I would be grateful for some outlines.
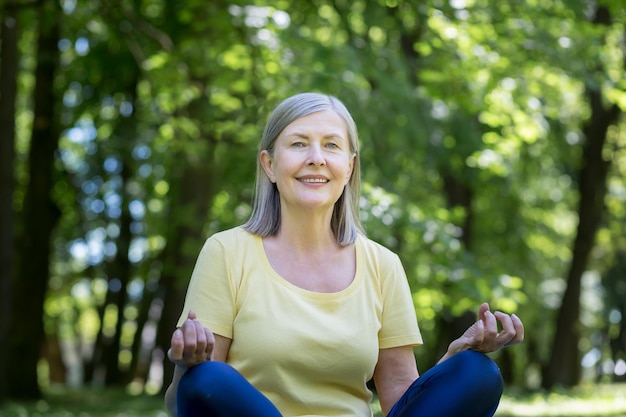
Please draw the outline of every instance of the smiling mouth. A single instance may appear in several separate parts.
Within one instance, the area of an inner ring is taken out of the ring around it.
[[[328,179],[320,178],[300,178],[299,180],[300,182],[309,183],[327,183],[328,181]]]

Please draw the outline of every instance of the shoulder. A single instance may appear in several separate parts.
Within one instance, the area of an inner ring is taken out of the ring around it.
[[[241,225],[233,228],[217,232],[212,235],[207,239],[207,243],[216,243],[226,248],[237,247],[241,245],[252,244],[258,236],[246,231]]]
[[[208,237],[205,242],[198,257],[196,269],[199,271],[208,271],[217,276],[227,276],[235,283],[240,282],[244,272],[245,265],[258,258],[257,254],[258,250],[257,240],[260,239],[258,236],[250,233],[240,226],[217,232]]]
[[[384,263],[394,263],[399,262],[399,258],[397,254],[388,248],[377,242],[363,235],[359,234],[357,238],[357,242],[361,247],[365,256],[369,259]]]
[[[200,257],[204,258],[209,257],[215,261],[216,257],[221,258],[225,261],[235,259],[242,254],[249,251],[250,248],[254,248],[254,243],[257,236],[248,232],[241,227],[235,227],[233,228],[217,232],[208,237],[205,241],[200,252]]]

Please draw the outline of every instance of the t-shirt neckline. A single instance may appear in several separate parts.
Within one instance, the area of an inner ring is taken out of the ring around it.
[[[353,292],[358,286],[362,279],[362,246],[361,237],[359,234],[354,242],[355,248],[356,266],[354,276],[350,284],[340,291],[332,292],[319,292],[305,289],[292,283],[280,275],[271,265],[263,244],[263,238],[254,234],[256,248],[259,253],[259,259],[261,260],[263,268],[268,271],[273,281],[294,292],[309,297],[327,299],[344,297]]]

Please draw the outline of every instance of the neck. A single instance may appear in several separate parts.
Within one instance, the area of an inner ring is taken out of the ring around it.
[[[336,238],[331,229],[330,224],[332,210],[325,213],[314,213],[307,211],[300,211],[295,215],[283,212],[282,214],[280,231],[276,237],[283,243],[288,245],[295,251],[306,253],[311,253],[331,247],[336,247],[337,243]]]

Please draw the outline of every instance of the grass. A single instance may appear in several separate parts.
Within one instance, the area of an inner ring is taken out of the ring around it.
[[[163,404],[162,398],[158,396],[132,395],[122,391],[110,390],[49,391],[44,400],[33,402],[10,402],[0,409],[0,417],[167,417]],[[626,384],[587,386],[565,391],[555,391],[548,393],[516,394],[512,393],[504,396],[495,417],[626,417]],[[379,417],[380,412],[374,416]]]
[[[137,395],[130,395],[121,390],[110,390],[89,390],[55,391],[47,393],[44,400],[33,402],[10,402],[0,409],[0,417],[141,417],[168,417],[164,407],[163,399],[159,396]]]
[[[600,384],[598,385],[587,385],[569,390],[556,390],[549,393],[537,393],[509,396],[504,396],[495,417],[535,417],[539,416],[544,417],[626,417],[626,384]]]

